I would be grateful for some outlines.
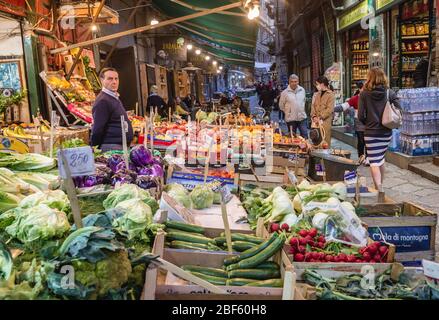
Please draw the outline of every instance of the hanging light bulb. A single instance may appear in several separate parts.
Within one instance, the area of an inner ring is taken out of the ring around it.
[[[193,49],[193,45],[192,44],[188,44],[187,46],[187,50],[189,50],[189,51]]]
[[[223,70],[223,66],[219,66],[219,70]]]
[[[217,65],[217,61],[214,60],[212,63],[215,67]]]
[[[92,24],[90,28],[91,28],[91,31],[95,32],[99,29],[98,28],[96,24]]]
[[[255,5],[252,10],[253,12],[253,16],[254,18],[258,18],[260,14],[259,6],[257,5]]]
[[[210,60],[210,56],[207,56],[206,54],[205,60],[208,61]]]
[[[154,18],[154,19],[151,20],[150,25],[156,25],[160,22],[158,20]]]
[[[202,54],[201,53],[201,50],[199,49],[198,49],[194,52],[198,55]]]
[[[216,71],[218,75],[219,74],[222,72],[219,70]]]

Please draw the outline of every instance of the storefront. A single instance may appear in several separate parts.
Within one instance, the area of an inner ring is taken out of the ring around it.
[[[1,103],[0,112],[2,115],[1,121],[7,125],[15,121],[29,121],[29,107],[27,101],[27,83],[24,56],[22,30],[22,25],[17,15],[19,12],[12,13],[10,9],[0,7],[0,97]],[[1,13],[1,12],[6,12],[11,14]]]

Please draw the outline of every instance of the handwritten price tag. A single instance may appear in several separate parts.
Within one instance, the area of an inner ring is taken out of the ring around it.
[[[74,148],[68,149],[63,149],[67,164],[70,169],[72,177],[94,175],[96,171],[94,159],[93,154],[92,148],[87,146],[85,147]],[[60,155],[61,149],[58,152],[58,165],[61,178],[66,179],[67,177],[62,160],[61,153]]]

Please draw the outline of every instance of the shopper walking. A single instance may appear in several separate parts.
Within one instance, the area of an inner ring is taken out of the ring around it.
[[[369,163],[366,155],[366,151],[364,137],[365,125],[359,121],[358,116],[358,109],[360,94],[362,92],[364,85],[363,81],[356,82],[357,89],[354,95],[346,102],[342,104],[335,107],[334,112],[344,112],[352,108],[355,112],[354,123],[354,128],[357,139],[357,150],[359,159],[359,163],[366,164],[364,165],[369,165]]]
[[[92,146],[97,146],[104,152],[123,149],[121,116],[123,116],[128,125],[128,131],[126,135],[128,146],[133,139],[133,129],[130,121],[128,118],[127,113],[119,97],[118,91],[119,85],[119,75],[115,68],[104,68],[100,73],[100,77],[103,89],[96,98],[92,109],[93,121],[91,136],[91,142]]]
[[[285,119],[286,123],[292,134],[296,134],[296,133],[299,128],[300,135],[306,139],[308,138],[307,120],[307,116],[305,111],[305,107],[306,93],[304,88],[299,85],[299,77],[293,73],[289,78],[289,85],[281,94],[279,102],[279,109],[285,113]]]
[[[331,132],[333,119],[333,115],[335,104],[335,97],[334,93],[330,90],[329,85],[329,81],[326,77],[322,76],[317,79],[315,84],[317,91],[314,95],[311,110],[311,115],[314,128],[317,127],[322,126],[325,132],[325,141],[330,149],[331,146]]]
[[[167,118],[168,116],[168,106],[167,104],[162,97],[158,95],[158,88],[156,85],[152,85],[150,91],[150,95],[147,100],[147,109],[145,114],[149,112],[151,107],[153,107],[155,112],[156,107],[161,118]]]
[[[272,89],[267,85],[265,85],[261,93],[260,98],[259,105],[267,111],[265,112],[271,112],[271,110],[274,104],[274,94]]]
[[[358,118],[365,126],[365,137],[366,149],[370,165],[371,174],[376,188],[379,192],[383,192],[384,171],[385,155],[392,137],[392,130],[382,125],[382,117],[388,100],[393,103],[396,108],[400,108],[399,100],[395,92],[389,89],[389,83],[383,69],[375,67],[369,71],[364,88],[360,95],[359,102]]]

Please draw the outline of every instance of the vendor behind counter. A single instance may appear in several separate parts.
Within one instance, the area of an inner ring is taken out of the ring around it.
[[[103,88],[95,100],[92,111],[93,119],[93,123],[91,135],[91,142],[92,146],[97,146],[104,152],[112,150],[123,150],[122,133],[121,116],[123,116],[128,125],[128,131],[126,135],[128,146],[133,139],[133,129],[125,109],[119,97],[118,91],[119,85],[119,76],[117,70],[113,68],[105,68],[99,73]]]

